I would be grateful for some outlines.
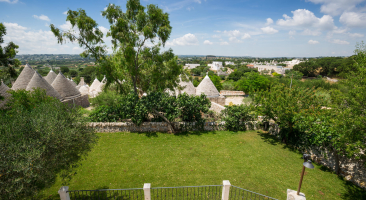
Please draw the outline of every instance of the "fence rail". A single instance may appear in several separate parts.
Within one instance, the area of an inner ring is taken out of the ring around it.
[[[235,186],[232,185],[230,189],[229,198],[229,200],[261,200],[270,199],[277,200],[277,199],[267,196],[261,194],[248,190]]]
[[[277,199],[235,186],[231,185],[229,181],[225,180],[222,185],[189,186],[177,187],[155,187],[151,188],[151,183],[146,183],[143,188],[121,189],[110,189],[88,190],[68,190],[68,186],[63,186],[59,191],[61,200],[113,200],[183,200],[259,200],[270,199],[275,200]]]
[[[142,188],[134,188],[130,189],[110,189],[90,190],[78,190],[68,191],[71,200],[101,200],[144,200],[144,192]]]
[[[180,200],[199,199],[220,200],[222,195],[222,185],[209,185],[205,186],[195,186],[173,187],[159,187],[151,188],[151,199],[154,200]]]

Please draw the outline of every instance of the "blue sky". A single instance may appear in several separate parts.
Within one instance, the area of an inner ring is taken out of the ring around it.
[[[176,55],[212,55],[235,56],[273,57],[305,57],[328,56],[348,56],[353,54],[356,43],[364,40],[366,33],[366,0],[232,0],[228,1],[218,0],[141,0],[142,5],[155,4],[169,13],[171,24],[173,28],[171,35],[166,47],[172,49]],[[12,41],[20,46],[19,54],[74,54],[81,53],[82,49],[75,44],[69,43],[65,45],[57,44],[57,40],[50,31],[49,23],[63,29],[69,29],[64,12],[70,9],[75,10],[79,8],[86,10],[87,14],[97,21],[102,30],[106,32],[109,27],[107,20],[100,15],[101,11],[110,3],[118,5],[125,11],[126,0],[98,0],[90,0],[86,1],[80,0],[47,1],[35,0],[0,0],[0,22],[5,24],[8,33],[5,37],[5,42]],[[110,40],[106,38],[106,44],[110,46]]]

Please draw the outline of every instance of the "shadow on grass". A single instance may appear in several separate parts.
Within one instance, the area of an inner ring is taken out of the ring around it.
[[[342,199],[343,199],[347,200],[366,199],[366,191],[363,189],[357,186],[351,182],[349,181],[344,181],[344,186],[346,189],[348,191],[342,194],[341,195]],[[339,176],[339,178],[343,180],[343,178]]]
[[[140,132],[137,134],[143,134],[147,136],[148,137],[158,137],[158,136],[157,132]]]
[[[173,135],[178,136],[186,136],[193,135],[200,136],[206,134],[216,134],[216,131],[180,131],[182,132],[178,132]]]

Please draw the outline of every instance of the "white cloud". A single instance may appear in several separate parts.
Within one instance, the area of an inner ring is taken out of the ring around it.
[[[237,39],[236,37],[230,37],[229,40],[230,42],[241,43],[242,43],[242,41]]]
[[[365,36],[363,34],[355,33],[349,33],[349,36],[354,37],[354,38],[359,37],[360,38]]]
[[[0,0],[0,2],[4,2],[14,4],[18,2],[18,0],[12,0],[14,1],[8,0]]]
[[[251,38],[251,35],[247,33],[246,33],[240,38],[243,39],[247,39]]]
[[[187,7],[187,10],[190,11],[194,9],[194,7]]]
[[[60,28],[64,30],[65,31],[70,30],[72,28],[72,24],[68,21],[64,24],[60,25]]]
[[[66,11],[61,14],[67,15],[67,12],[69,11]]]
[[[331,41],[332,43],[346,45],[351,44],[349,42],[338,39],[333,39],[335,40]]]
[[[229,37],[237,37],[241,35],[240,31],[238,30],[226,31],[226,29],[223,33]]]
[[[350,27],[366,27],[366,13],[349,12],[345,12],[340,16],[340,20],[339,21],[343,24]]]
[[[306,29],[300,34],[305,35],[318,36],[322,34],[320,31],[314,30],[314,31],[307,29]]]
[[[312,27],[319,28],[325,30],[331,30],[335,28],[334,22],[333,18],[329,15],[324,15],[323,17],[319,18],[316,17],[313,12],[310,11],[305,9],[297,9],[299,10],[291,11],[293,13],[293,17],[291,17],[285,14],[283,15],[284,19],[279,19],[277,22],[278,25],[283,26],[291,26],[308,27]]]
[[[194,2],[201,4],[201,0],[194,0]]]
[[[212,38],[221,38],[221,36],[219,35],[213,35]]]
[[[309,39],[308,44],[318,44],[319,42],[314,40],[310,40]]]
[[[223,34],[228,37],[229,37],[229,40],[232,41],[239,42],[243,42],[241,41],[236,38],[246,39],[251,38],[251,35],[247,33],[243,33],[238,30],[234,30],[226,31],[227,30],[223,31]]]
[[[267,18],[266,20],[266,24],[265,25],[267,26],[273,23],[273,20],[271,18]]]
[[[169,46],[174,46],[178,45],[179,46],[194,45],[198,45],[198,40],[196,36],[193,34],[189,33],[179,38],[173,39],[173,41],[168,41],[167,44]]]
[[[278,32],[279,31],[271,27],[268,26],[266,27],[261,28],[262,31],[267,34],[274,34]]]
[[[5,23],[4,24],[7,29],[7,35],[4,36],[5,44],[11,41],[18,45],[19,45],[19,54],[41,54],[53,52],[54,53],[66,53],[70,51],[65,50],[66,47],[57,43],[57,39],[51,31],[42,31],[44,30],[33,31],[25,27],[21,26],[16,23]]]
[[[209,41],[210,40],[205,40],[203,43],[203,44],[208,45],[212,45],[214,43]]]
[[[221,45],[229,45],[229,43],[224,41],[219,44]]]
[[[289,34],[291,36],[296,35],[296,31],[292,30],[294,31],[289,31],[288,35]]]
[[[345,11],[347,11],[355,9],[357,4],[364,2],[364,0],[307,0],[316,4],[323,4],[321,7],[321,12],[335,16],[339,15]]]
[[[109,30],[109,29],[106,28],[102,26],[100,26],[98,27],[100,31],[104,34],[105,37],[106,35]]]
[[[34,18],[46,21],[50,21],[51,20],[47,17],[49,16],[46,16],[42,14],[43,15],[37,16],[38,15],[33,15]]]

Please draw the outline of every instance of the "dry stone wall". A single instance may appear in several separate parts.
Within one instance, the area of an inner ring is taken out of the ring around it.
[[[357,160],[348,158],[344,156],[339,156],[340,164],[341,176],[345,177],[346,180],[350,181],[359,186],[365,189],[366,189],[366,169],[364,164],[366,161],[364,160]],[[317,163],[327,167],[334,171],[335,171],[335,158],[333,153],[327,150],[323,151],[315,147],[308,151],[311,155],[313,161]]]
[[[339,156],[341,173],[341,176],[345,177],[345,179],[354,183],[362,188],[366,189],[366,171],[365,164],[366,160],[361,160],[351,159],[344,156]],[[312,161],[329,168],[333,171],[335,171],[335,158],[333,153],[327,150],[323,151],[318,148],[314,147],[310,149],[308,153],[311,155]],[[268,123],[266,126],[268,125],[268,132],[273,135],[278,135],[280,130],[277,124],[273,123]],[[266,130],[266,127],[263,128]]]

